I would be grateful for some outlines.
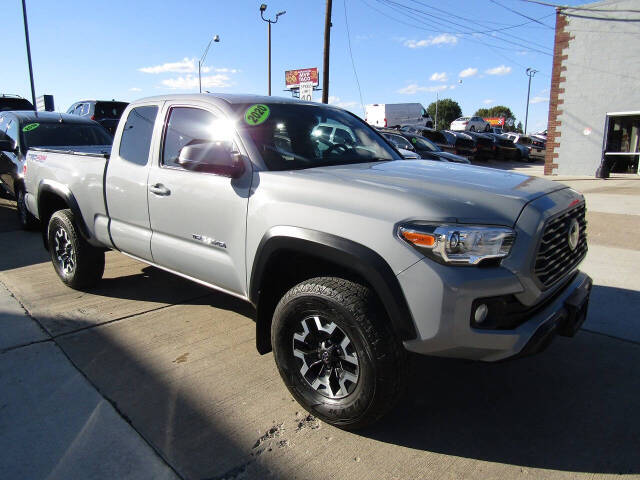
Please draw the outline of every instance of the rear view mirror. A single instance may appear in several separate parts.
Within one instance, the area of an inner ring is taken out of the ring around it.
[[[0,151],[10,152],[14,152],[17,150],[17,146],[15,141],[9,137],[5,136],[2,138],[0,138]]]
[[[177,163],[185,169],[195,171],[214,174],[230,178],[239,178],[245,172],[244,163],[241,154],[232,150],[232,144],[228,142],[207,142],[186,146],[181,149]]]

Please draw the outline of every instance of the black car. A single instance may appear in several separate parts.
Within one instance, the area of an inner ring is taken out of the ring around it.
[[[430,128],[407,126],[405,126],[400,129],[406,133],[413,133],[428,139],[439,147],[443,151],[452,153],[456,153],[455,140],[453,137],[449,137],[441,131]]]
[[[411,143],[417,153],[424,159],[459,163],[470,164],[469,160],[461,156],[449,152],[445,152],[432,142],[429,140],[421,136],[403,131],[399,131],[398,134],[401,135]]]
[[[69,115],[51,112],[17,111],[0,112],[0,186],[16,198],[18,217],[21,224],[25,229],[35,226],[36,221],[26,209],[25,200],[24,175],[25,162],[28,149],[34,147],[40,147],[49,149],[83,151],[88,153],[109,152],[113,138],[102,126],[93,121]]]
[[[522,160],[522,155],[520,150],[512,140],[507,137],[503,135],[496,134],[490,133],[484,134],[493,138],[495,149],[495,158],[506,160]]]
[[[0,112],[4,111],[23,110],[28,110],[32,111],[35,110],[33,104],[26,99],[17,95],[4,94],[0,94]]]
[[[96,121],[104,127],[113,135],[117,126],[119,120],[128,103],[113,100],[111,101],[84,100],[73,104],[65,113],[76,115]]]
[[[476,147],[476,152],[474,156],[474,160],[487,160],[495,157],[496,151],[496,147],[495,142],[493,137],[485,133],[480,133],[468,131],[462,134],[469,136],[474,139]]]
[[[468,134],[470,132],[452,131],[446,130],[441,132],[448,138],[450,143],[455,147],[455,154],[467,157],[476,158],[477,150],[476,140],[472,136]]]

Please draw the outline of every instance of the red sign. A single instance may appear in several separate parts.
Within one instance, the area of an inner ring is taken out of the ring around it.
[[[309,68],[307,69],[290,70],[285,72],[285,78],[286,88],[297,88],[302,83],[310,83],[314,86],[317,86],[319,84],[318,77],[318,68]]]
[[[489,117],[483,119],[488,122],[491,126],[499,127],[503,127],[505,124],[505,117]]]

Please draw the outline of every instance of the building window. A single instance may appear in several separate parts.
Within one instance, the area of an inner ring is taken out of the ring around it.
[[[628,113],[617,113],[608,115],[605,142],[604,159],[608,166],[608,170],[613,173],[638,173],[638,161],[640,154],[640,112],[632,112]]]

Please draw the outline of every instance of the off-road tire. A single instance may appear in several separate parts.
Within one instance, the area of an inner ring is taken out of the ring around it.
[[[362,428],[378,420],[394,406],[404,391],[408,370],[407,355],[405,349],[392,330],[386,312],[374,292],[366,286],[337,277],[318,277],[300,283],[288,291],[279,302],[274,311],[271,334],[274,356],[280,375],[292,395],[307,411],[326,422],[342,429],[353,430]],[[301,374],[302,361],[293,355],[293,334],[301,330],[300,320],[304,317],[317,314],[332,321],[350,337],[359,362],[359,377],[354,389],[346,396],[336,399],[326,397],[313,388]]]
[[[89,244],[81,235],[74,219],[74,215],[70,209],[56,211],[51,217],[48,226],[47,234],[49,251],[54,268],[59,277],[67,286],[79,290],[84,290],[94,285],[101,279],[104,272],[105,262],[104,251]],[[68,256],[72,258],[73,267],[65,269],[61,263],[58,250],[61,240],[59,236],[57,241],[56,236],[65,233],[64,239],[70,247]]]
[[[38,226],[38,221],[36,217],[31,214],[28,210],[26,206],[25,199],[25,190],[21,185],[16,191],[16,209],[18,220],[22,229],[25,230],[35,230]]]

